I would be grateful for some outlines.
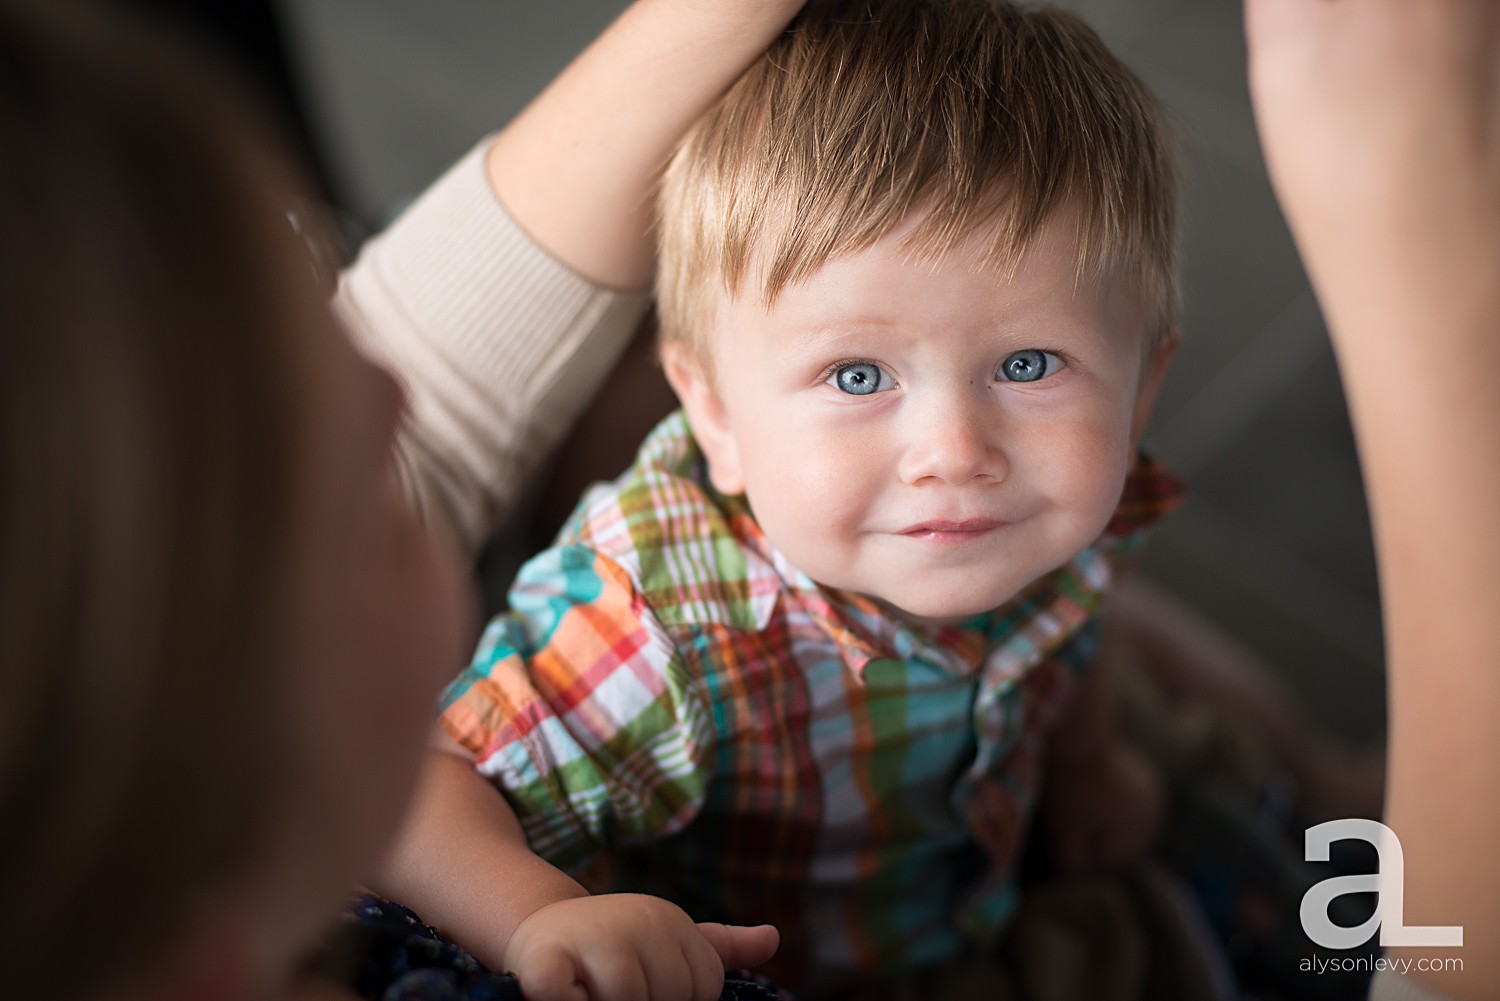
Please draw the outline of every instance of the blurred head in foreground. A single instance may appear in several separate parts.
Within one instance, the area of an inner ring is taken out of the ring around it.
[[[0,699],[0,894],[11,917],[0,943],[7,990],[21,997],[239,996],[268,989],[350,883],[366,872],[394,828],[414,777],[432,695],[459,654],[459,587],[452,562],[403,504],[389,463],[401,398],[390,377],[358,356],[335,324],[288,213],[300,186],[231,88],[169,46],[92,5],[0,4],[0,219]]]

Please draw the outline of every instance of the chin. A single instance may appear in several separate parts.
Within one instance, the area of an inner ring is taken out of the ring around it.
[[[1015,592],[1010,592],[996,599],[986,595],[967,594],[962,596],[921,596],[903,595],[885,599],[886,603],[910,620],[933,625],[946,625],[977,615],[986,613],[1004,604],[1015,596]]]

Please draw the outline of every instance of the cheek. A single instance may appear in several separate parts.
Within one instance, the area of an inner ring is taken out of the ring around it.
[[[1032,439],[1031,448],[1039,474],[1055,499],[1061,499],[1083,535],[1098,534],[1117,506],[1130,461],[1128,426],[1108,414],[1088,414],[1066,422],[1054,422]]]
[[[796,415],[786,412],[779,423],[764,426],[767,432],[747,454],[747,495],[761,525],[776,546],[792,557],[796,550],[812,547],[812,553],[831,552],[857,528],[890,474],[884,464],[889,445],[881,446],[877,436],[831,428],[815,414]]]

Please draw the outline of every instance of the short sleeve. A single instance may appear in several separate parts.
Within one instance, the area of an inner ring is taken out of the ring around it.
[[[476,755],[476,768],[504,793],[521,821],[533,851],[562,869],[578,869],[599,849],[660,839],[683,828],[703,804],[713,753],[713,727],[703,690],[623,566],[587,547],[575,545],[547,550],[523,567],[510,594],[510,609],[490,621],[469,667],[444,691],[441,723],[445,730]]]

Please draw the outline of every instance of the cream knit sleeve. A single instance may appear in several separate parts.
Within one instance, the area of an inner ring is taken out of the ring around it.
[[[647,295],[619,293],[594,286],[545,254],[511,219],[490,188],[483,163],[488,139],[459,161],[384,232],[370,241],[341,279],[334,306],[359,347],[398,376],[409,395],[409,414],[398,440],[399,463],[407,491],[429,522],[449,524],[469,555],[476,554],[490,532],[509,511],[529,474],[571,426],[619,355],[645,310]]]

